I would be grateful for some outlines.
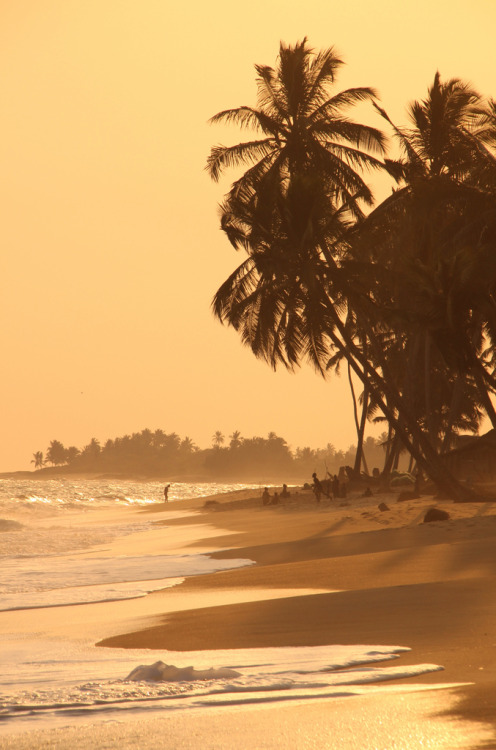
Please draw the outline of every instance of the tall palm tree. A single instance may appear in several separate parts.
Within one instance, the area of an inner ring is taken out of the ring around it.
[[[305,41],[294,48],[281,46],[278,71],[258,66],[260,110],[242,108],[221,113],[215,119],[258,125],[267,137],[262,141],[245,143],[237,147],[213,149],[209,162],[210,173],[216,179],[224,167],[257,161],[233,186],[222,207],[222,227],[235,248],[246,250],[248,257],[217,291],[213,303],[214,314],[240,332],[244,342],[274,367],[280,363],[292,369],[307,357],[323,375],[328,361],[337,352],[341,352],[413,455],[438,483],[460,499],[460,487],[441,462],[401,390],[401,384],[391,377],[382,341],[389,327],[378,316],[374,285],[376,277],[366,275],[374,258],[358,259],[350,252],[354,246],[346,235],[351,219],[360,215],[358,199],[372,200],[361,178],[346,160],[353,160],[353,166],[379,166],[377,159],[359,150],[358,133],[367,132],[367,144],[380,151],[384,139],[377,131],[352,124],[358,147],[348,150],[341,118],[334,122],[334,114],[350,92],[327,99],[325,86],[321,86],[319,104],[312,110],[308,104],[320,84],[334,79],[331,50],[316,56],[313,62]],[[346,325],[350,309],[358,322],[360,337]],[[361,90],[361,98],[372,98],[371,89]],[[341,136],[332,141],[329,134],[338,132]]]
[[[211,118],[210,123],[234,124],[257,131],[263,137],[231,146],[213,146],[207,162],[207,170],[216,182],[227,167],[249,166],[248,170],[234,183],[224,205],[224,212],[229,213],[231,200],[250,202],[264,180],[287,186],[293,175],[308,172],[318,175],[325,185],[332,190],[336,202],[346,204],[355,215],[362,216],[359,200],[371,205],[373,200],[371,191],[357,170],[372,168],[383,168],[383,163],[376,157],[384,153],[384,136],[378,129],[351,121],[345,114],[348,108],[360,102],[374,100],[377,96],[373,89],[364,87],[348,89],[331,95],[330,89],[343,62],[332,48],[316,53],[308,46],[306,38],[292,47],[281,42],[277,67],[256,64],[258,92],[258,107],[244,106],[220,112]]]
[[[408,332],[405,341],[417,353],[410,361],[411,368],[424,372],[424,413],[428,415],[426,428],[432,432],[434,428],[431,398],[433,373],[444,364],[447,373],[457,371],[460,379],[475,377],[488,415],[496,427],[496,415],[489,394],[495,387],[494,377],[481,358],[484,338],[494,327],[494,243],[495,214],[493,197],[484,189],[496,175],[495,160],[486,146],[495,137],[491,125],[491,107],[484,108],[481,97],[472,87],[458,79],[443,82],[437,72],[425,100],[413,103],[409,109],[411,128],[400,129],[392,124],[385,112],[380,111],[392,126],[402,151],[400,160],[386,163],[401,187],[368,218],[360,232],[368,251],[373,246],[376,260],[387,267],[389,278],[381,277],[380,283],[383,307],[396,312],[395,327]],[[453,403],[463,403],[457,395]],[[419,356],[424,363],[419,367]]]
[[[372,323],[374,310],[364,291],[366,283],[355,262],[348,263],[341,219],[339,210],[330,215],[327,197],[308,180],[294,178],[287,194],[279,193],[277,210],[267,211],[263,200],[257,203],[250,217],[251,225],[243,237],[250,255],[217,291],[213,303],[214,312],[220,320],[233,326],[257,356],[265,358],[274,368],[280,363],[291,369],[307,357],[323,375],[327,362],[336,350],[342,353],[356,374],[370,391],[371,397],[387,417],[419,464],[441,485],[454,496],[460,497],[461,489],[444,466],[417,423],[416,416],[404,401],[394,379],[389,376],[386,359]],[[346,309],[351,306],[361,321],[362,339],[367,338],[366,349],[346,326]]]

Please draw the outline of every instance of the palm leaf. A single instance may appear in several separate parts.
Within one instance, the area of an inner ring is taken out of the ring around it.
[[[267,139],[242,143],[234,146],[227,147],[220,145],[212,148],[208,158],[206,168],[212,178],[217,182],[223,170],[230,167],[234,167],[256,161],[265,157],[271,153],[274,149],[275,144],[272,138]]]

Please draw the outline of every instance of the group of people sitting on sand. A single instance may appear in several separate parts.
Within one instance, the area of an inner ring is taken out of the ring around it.
[[[262,499],[263,505],[278,505],[282,499],[284,500],[290,497],[290,493],[288,490],[287,484],[283,484],[281,493],[275,492],[273,496],[271,496],[267,487],[266,486],[262,495]]]
[[[322,481],[318,479],[316,472],[312,474],[312,489],[318,504],[320,503],[321,497],[325,495],[328,499],[347,498],[347,489],[350,477],[346,467],[341,467],[338,474],[331,475],[328,471],[328,478]],[[286,484],[283,484],[281,493],[275,492],[271,495],[267,486],[265,487],[262,496],[263,505],[278,505],[281,501],[290,497],[290,493]]]

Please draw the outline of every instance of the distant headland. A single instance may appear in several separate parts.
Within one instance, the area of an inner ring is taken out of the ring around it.
[[[45,451],[35,451],[31,460],[33,471],[0,473],[1,477],[33,477],[46,478],[62,476],[92,476],[100,478],[166,479],[170,481],[214,481],[218,479],[235,478],[240,481],[299,481],[307,480],[315,470],[318,474],[338,473],[340,466],[353,466],[357,448],[353,445],[346,450],[338,450],[329,442],[325,448],[298,447],[293,450],[284,438],[271,432],[266,436],[243,437],[239,431],[234,431],[227,439],[219,430],[213,434],[211,447],[200,448],[188,437],[183,438],[174,432],[144,429],[140,432],[106,440],[103,444],[95,438],[81,449],[74,446],[66,447],[59,440],[53,440]],[[364,441],[364,454],[372,472],[373,467],[383,467],[387,451],[384,435],[376,439],[371,437]]]

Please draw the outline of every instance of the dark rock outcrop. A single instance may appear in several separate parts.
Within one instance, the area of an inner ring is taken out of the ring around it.
[[[426,513],[422,522],[426,523],[436,521],[440,521],[449,520],[450,516],[448,512],[437,508],[430,508]]]

